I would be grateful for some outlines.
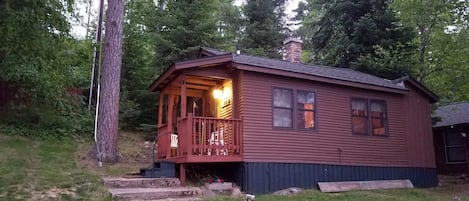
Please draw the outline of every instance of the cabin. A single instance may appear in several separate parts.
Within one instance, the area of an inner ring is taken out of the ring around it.
[[[433,138],[434,138],[435,155],[438,174],[447,175],[459,175],[464,174],[469,175],[469,151],[468,147],[469,143],[469,102],[457,102],[438,107],[435,111],[433,116],[439,118],[439,121],[433,126],[434,132]]]
[[[156,161],[175,163],[180,180],[184,183],[189,168],[198,165],[205,165],[224,179],[233,181],[245,191],[251,193],[266,193],[289,187],[317,188],[317,181],[342,181],[410,179],[416,187],[432,187],[438,184],[433,145],[431,115],[431,106],[439,98],[420,83],[409,77],[405,77],[395,80],[388,80],[349,69],[305,64],[301,63],[301,40],[290,38],[284,41],[286,51],[284,60],[266,58],[221,51],[209,48],[200,48],[199,58],[174,63],[151,84],[151,90],[159,93],[159,105]]]

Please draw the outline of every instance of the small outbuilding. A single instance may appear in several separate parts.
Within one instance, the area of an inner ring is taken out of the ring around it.
[[[439,120],[434,126],[434,142],[437,170],[439,174],[453,175],[464,174],[469,174],[469,167],[468,163],[469,159],[469,149],[468,151],[469,140],[468,136],[469,132],[469,102],[457,102],[437,108],[433,116]]]

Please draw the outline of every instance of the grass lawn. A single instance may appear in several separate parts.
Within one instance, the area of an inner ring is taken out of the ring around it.
[[[292,201],[379,201],[452,201],[452,197],[458,196],[463,201],[469,201],[469,185],[455,185],[455,186],[426,189],[411,189],[389,190],[359,191],[355,192],[333,193],[322,193],[317,190],[307,190],[297,195],[285,196],[274,196],[272,195],[256,196],[256,201],[283,201],[287,200]],[[240,201],[243,199],[225,198],[215,198],[210,201]]]
[[[122,162],[114,165],[107,164],[102,168],[97,168],[95,163],[86,159],[86,153],[91,145],[91,141],[67,140],[37,140],[25,137],[0,135],[0,200],[87,200],[105,201],[112,200],[101,182],[101,176],[106,175],[122,176],[126,173],[138,171],[139,168],[147,166],[151,163],[151,146],[143,140],[143,136],[124,132],[120,139],[120,149],[123,157]],[[462,200],[469,201],[469,184],[427,189],[387,190],[338,193],[321,193],[315,190],[308,190],[293,196],[274,196],[270,195],[256,196],[256,201],[279,201],[283,200],[302,201],[310,200],[321,201],[373,201],[377,200],[394,201],[450,201],[454,196],[458,196]],[[234,198],[219,197],[210,200],[227,201],[243,200]]]
[[[98,175],[81,167],[77,161],[76,152],[78,142],[70,140],[59,141],[57,140],[36,140],[29,138],[14,136],[8,136],[0,134],[0,200],[97,200],[111,200],[104,188]]]

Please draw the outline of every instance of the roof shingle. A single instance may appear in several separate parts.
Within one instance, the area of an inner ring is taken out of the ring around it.
[[[396,89],[405,89],[404,87],[396,84],[391,81],[375,76],[350,69],[344,68],[333,67],[314,65],[299,63],[290,62],[281,60],[271,59],[247,55],[239,54],[234,54],[234,62],[236,63],[261,67],[298,73],[334,79],[373,85],[391,88]]]
[[[438,127],[449,126],[458,124],[469,123],[469,103],[467,102],[456,102],[458,103],[453,103],[445,106],[441,106],[436,109],[434,115],[432,116],[436,117],[440,117],[442,119],[433,127]]]

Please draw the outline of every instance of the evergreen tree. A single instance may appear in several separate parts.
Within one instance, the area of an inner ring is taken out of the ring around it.
[[[249,0],[243,10],[245,18],[245,28],[243,37],[241,41],[241,46],[242,50],[250,54],[275,58],[281,58],[281,54],[282,42],[286,37],[283,20],[284,16],[284,0]]]
[[[177,61],[190,59],[195,57],[194,51],[201,46],[205,46],[217,48],[222,47],[226,47],[228,43],[232,43],[234,48],[234,42],[230,40],[227,36],[231,36],[221,32],[220,20],[220,10],[221,6],[226,6],[226,0],[186,1],[179,1],[169,0],[159,2],[157,15],[161,17],[161,21],[155,26],[158,31],[156,35],[156,66],[161,69],[159,73],[171,63]]]
[[[121,89],[120,112],[119,118],[121,127],[128,129],[135,129],[141,124],[154,124],[157,110],[156,106],[157,102],[155,95],[147,89],[152,80],[154,71],[155,43],[154,37],[155,31],[152,27],[155,20],[158,20],[155,14],[157,10],[156,6],[152,0],[142,0],[140,1],[127,1],[126,6],[124,30],[124,35],[121,82]]]
[[[310,0],[308,3],[308,14],[305,18],[313,18],[313,20],[307,19],[311,24],[305,24],[307,29],[311,29],[309,36],[303,38],[311,39],[311,43],[313,55],[313,62],[342,67],[349,67],[381,76],[389,78],[394,78],[403,74],[409,73],[412,65],[409,55],[414,54],[414,48],[411,42],[415,35],[411,28],[400,25],[394,11],[388,7],[389,0],[339,0],[331,2],[326,0]]]

